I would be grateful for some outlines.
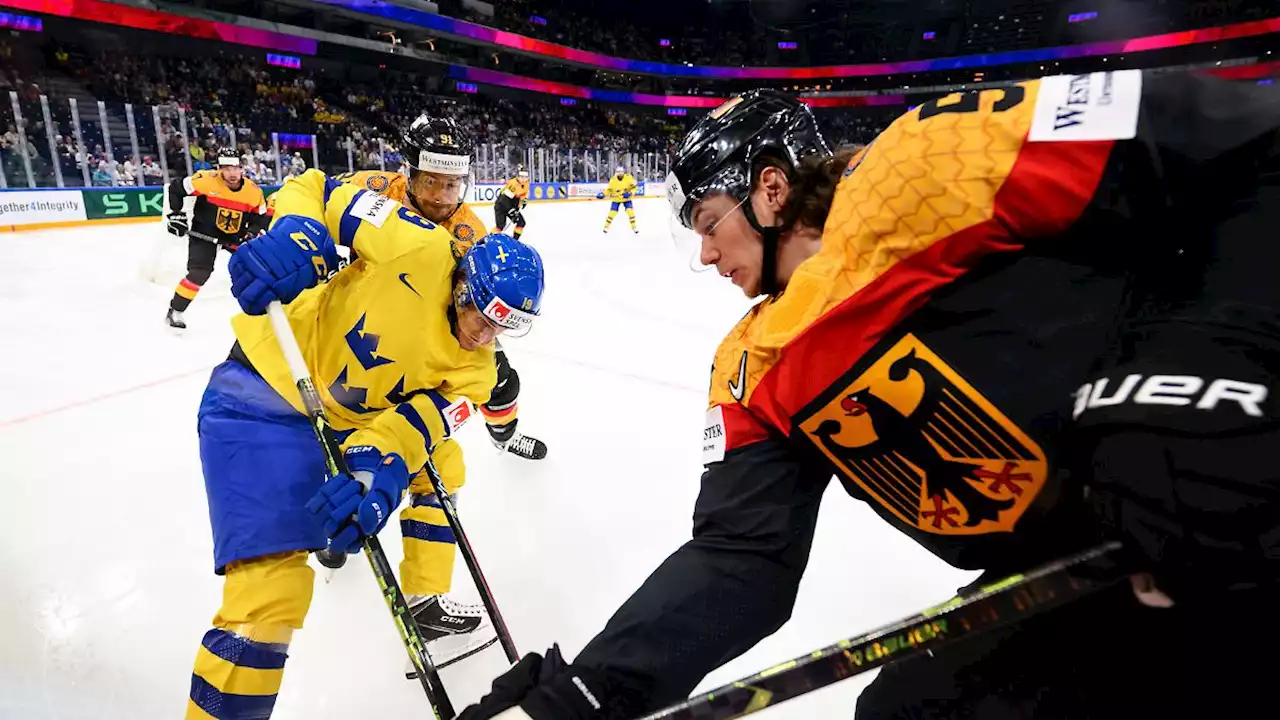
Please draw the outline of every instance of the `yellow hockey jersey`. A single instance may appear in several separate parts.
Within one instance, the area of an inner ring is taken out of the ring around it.
[[[449,318],[455,267],[450,233],[392,199],[324,176],[319,170],[309,170],[285,184],[277,195],[275,219],[296,213],[323,222],[336,241],[352,250],[352,262],[324,284],[306,291],[285,309],[329,418],[336,430],[354,430],[345,445],[373,445],[384,453],[400,453],[413,473],[422,468],[431,449],[474,413],[472,405],[486,403],[497,380],[493,345],[465,352],[453,336]],[[266,316],[238,315],[231,322],[247,359],[281,395],[302,412],[302,404]]]
[[[512,199],[519,201],[527,200],[529,192],[529,179],[518,175],[509,179],[505,184],[501,194]]]
[[[628,192],[632,198],[636,195],[638,186],[634,177],[628,173],[619,178],[615,175],[610,178],[607,188],[604,192],[607,199],[617,202],[624,200],[623,194]]]
[[[409,198],[407,177],[402,173],[378,171],[358,171],[337,176],[338,180],[379,193],[411,208],[413,204]],[[487,228],[468,204],[463,203],[451,217],[439,224],[451,232],[453,236],[453,252],[455,259],[459,260],[474,243],[479,238],[487,234]]]

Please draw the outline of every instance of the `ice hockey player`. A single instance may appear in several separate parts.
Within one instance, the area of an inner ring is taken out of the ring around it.
[[[482,618],[451,615],[452,607],[437,595],[448,589],[455,551],[450,530],[432,506],[432,495],[414,478],[430,457],[455,486],[462,481],[460,455],[441,456],[458,426],[473,414],[472,403],[486,403],[496,380],[493,341],[500,333],[526,333],[541,309],[543,264],[535,250],[509,237],[491,234],[475,244],[457,264],[447,231],[395,201],[311,170],[285,184],[278,194],[275,219],[269,232],[243,245],[231,259],[232,290],[245,312],[232,320],[237,339],[228,360],[214,369],[199,411],[198,431],[213,534],[215,573],[225,575],[223,602],[197,654],[187,718],[267,718],[274,706],[292,633],[302,626],[312,596],[314,574],[307,564],[307,552],[330,546],[348,553],[382,528],[408,491],[411,506],[400,515],[406,550],[399,578],[431,645],[454,637],[437,628],[447,616],[474,633]],[[325,466],[268,319],[261,315],[270,301],[282,300],[334,428],[339,432],[350,474],[325,479]],[[338,273],[335,239],[357,258]]]
[[[607,233],[618,211],[620,204],[625,210],[634,233],[638,233],[632,199],[638,188],[635,178],[626,172],[624,166],[620,165],[615,168],[615,174],[611,178],[605,190],[597,194],[597,199],[609,198],[611,202],[610,209],[604,225],[603,232]]]
[[[505,231],[508,224],[515,225],[511,235],[520,239],[526,225],[522,210],[527,206],[529,190],[529,172],[521,167],[516,176],[511,178],[507,181],[495,200],[494,208],[495,216],[495,225],[499,231]]]
[[[775,91],[753,91],[712,110],[679,145],[667,188],[674,212],[699,238],[700,260],[760,301],[727,336],[716,353],[693,538],[660,566],[569,666],[553,651],[523,657],[462,720],[633,718],[683,698],[708,674],[787,622],[807,562],[821,498],[831,476],[888,522],[955,567],[988,570],[988,582],[1113,538],[1123,542],[1120,566],[1133,580],[1007,627],[883,669],[858,700],[857,720],[926,719],[1247,717],[1272,703],[1275,663],[1244,648],[1275,648],[1280,554],[1280,480],[1273,463],[1280,413],[1270,392],[1280,378],[1280,287],[1273,276],[1280,260],[1280,91],[1191,75],[1126,71],[1057,77],[942,97],[908,111],[861,153],[830,152],[805,106]],[[893,587],[894,568],[852,568],[871,595]],[[832,639],[851,634],[856,617],[833,618]]]
[[[470,167],[472,144],[465,132],[450,118],[423,113],[402,132],[401,151],[408,167],[408,175],[396,172],[364,171],[342,175],[339,179],[387,196],[414,209],[419,214],[443,226],[452,233],[455,257],[461,258],[477,238],[485,234],[485,225],[465,201],[472,179]],[[521,379],[499,343],[497,350],[498,382],[489,401],[480,407],[494,446],[526,459],[537,460],[545,458],[548,449],[543,440],[518,432],[518,399]],[[518,239],[524,222],[521,217],[514,236]],[[527,172],[524,192],[527,196]]]
[[[165,320],[173,328],[186,329],[184,313],[213,272],[217,251],[221,247],[233,253],[243,240],[255,236],[268,225],[263,192],[257,184],[243,176],[239,158],[233,148],[225,147],[218,150],[218,170],[202,170],[186,178],[174,180],[167,188],[168,204],[166,227],[168,232],[177,237],[188,237],[187,275],[177,284]],[[190,196],[196,197],[190,222],[184,209],[184,199]]]

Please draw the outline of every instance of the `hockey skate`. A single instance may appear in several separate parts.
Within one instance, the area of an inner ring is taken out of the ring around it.
[[[540,460],[546,457],[547,447],[545,443],[535,438],[517,432],[507,441],[501,441],[491,436],[491,440],[497,449],[506,451],[525,459],[532,460]]]
[[[188,328],[184,321],[183,312],[170,308],[167,313],[166,318],[166,322],[171,329],[182,330]]]
[[[498,636],[482,604],[470,605],[454,602],[444,595],[409,596],[410,610],[426,644],[426,649],[435,667],[439,669],[474,655],[497,642]],[[405,676],[409,679],[417,679],[416,670],[410,661],[406,666]]]

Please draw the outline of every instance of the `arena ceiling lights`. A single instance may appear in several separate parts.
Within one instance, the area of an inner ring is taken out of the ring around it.
[[[577,98],[604,102],[680,108],[713,108],[725,103],[727,97],[717,97],[674,95],[664,95],[606,90],[538,79],[485,69],[459,65],[449,65],[446,76],[459,81],[486,84],[559,96],[563,98]],[[814,107],[845,107],[902,106],[907,102],[903,94],[878,94],[873,95],[830,97],[800,97],[802,101]]]
[[[1,6],[92,22],[123,26],[268,49],[303,55],[315,56],[318,42],[312,39],[213,21],[197,19],[174,14],[93,0],[0,0]]]
[[[810,80],[830,78],[865,77],[978,68],[1140,52],[1228,40],[1280,32],[1280,17],[1216,27],[1113,41],[915,61],[807,67],[729,67],[695,66],[625,59],[577,49],[426,12],[373,0],[312,0],[319,3],[417,26],[443,34],[496,45],[529,54],[553,58],[581,65],[618,72],[703,79]]]

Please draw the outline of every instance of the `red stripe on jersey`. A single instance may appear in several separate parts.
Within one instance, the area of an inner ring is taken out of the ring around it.
[[[733,403],[721,405],[723,416],[725,432],[725,447],[726,451],[766,439],[769,435],[768,429],[747,408],[740,404]]]
[[[1012,169],[995,197],[994,216],[1013,236],[1032,239],[1052,236],[1063,232],[1078,218],[1094,195],[1114,144],[1111,140],[1087,142],[1028,142],[1024,144]]]
[[[789,436],[792,417],[837,380],[901,321],[925,304],[933,294],[964,275],[989,254],[1020,250],[1025,240],[1062,234],[1080,215],[1092,199],[1110,154],[1113,142],[1025,143],[1009,175],[996,194],[992,219],[973,225],[899,262],[810,325],[786,346],[776,365],[764,375],[751,397],[751,411]]]
[[[203,194],[197,189],[194,194],[198,197],[201,197],[211,204],[216,206],[248,213],[259,213],[261,206],[243,202],[227,198]]]

